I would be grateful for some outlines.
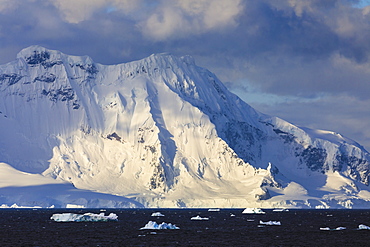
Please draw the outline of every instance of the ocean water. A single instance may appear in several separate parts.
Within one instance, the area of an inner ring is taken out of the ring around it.
[[[291,210],[287,212],[274,212],[265,209],[266,215],[252,215],[242,214],[243,209],[222,209],[218,212],[210,212],[206,209],[106,209],[105,214],[114,213],[118,215],[118,222],[55,222],[49,218],[55,213],[77,213],[82,214],[87,212],[100,213],[100,209],[36,209],[0,209],[0,246],[370,246],[370,230],[358,230],[359,223],[370,226],[370,210]],[[175,230],[139,230],[149,221],[155,221],[159,224],[163,222],[175,224],[181,229]],[[260,220],[265,221],[280,221],[281,225],[263,226],[259,224]],[[196,216],[209,217],[209,221],[191,221],[190,217]],[[343,230],[321,231],[321,227],[328,227],[332,229],[339,227],[347,227]],[[151,217],[153,212],[161,212],[165,217]]]

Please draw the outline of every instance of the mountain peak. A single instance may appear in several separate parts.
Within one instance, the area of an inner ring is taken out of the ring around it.
[[[156,67],[166,69],[170,69],[168,68],[174,69],[178,68],[180,69],[184,69],[188,67],[196,66],[193,57],[189,56],[190,55],[179,57],[174,55],[170,53],[156,53],[137,61],[135,61],[128,63],[134,65],[148,67],[146,68],[152,67]]]
[[[40,46],[30,46],[19,53],[15,62],[0,66],[0,156],[4,162],[24,172],[37,173],[71,183],[79,189],[85,189],[128,197],[150,207],[319,207],[351,207],[370,206],[370,155],[355,142],[334,132],[299,128],[281,119],[259,113],[228,90],[216,76],[205,68],[198,67],[191,56],[178,57],[168,53],[155,54],[137,61],[115,65],[94,64],[88,56],[72,56]],[[0,203],[20,203],[11,197],[5,201],[0,189]]]
[[[86,64],[92,64],[93,60],[88,56],[74,56],[66,55],[61,52],[57,50],[53,50],[37,45],[33,45],[23,49],[17,54],[16,58],[25,60],[26,62],[32,66],[39,64],[43,64],[54,61],[62,61],[66,59],[70,60],[74,60]]]
[[[174,60],[178,60],[183,62],[187,64],[188,65],[195,65],[195,61],[193,57],[189,55],[187,55],[179,57],[173,55],[173,54],[166,52],[162,53],[156,53],[151,55],[146,59],[157,59]]]
[[[33,45],[23,49],[17,54],[17,58],[30,59],[36,58],[38,56],[39,58],[44,60],[49,59],[51,54],[63,54],[59,51],[54,50],[50,50],[44,47],[37,45]]]

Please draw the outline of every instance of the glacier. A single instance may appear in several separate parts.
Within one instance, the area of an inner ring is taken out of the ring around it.
[[[31,46],[20,51],[14,61],[0,66],[0,163],[0,169],[4,171],[4,180],[0,180],[0,204],[51,207],[65,207],[68,203],[88,207],[131,207],[276,208],[368,208],[370,204],[369,175],[369,153],[360,144],[335,132],[298,127],[279,118],[260,113],[229,91],[213,73],[196,65],[191,56],[178,57],[168,54],[154,54],[141,60],[115,65],[104,65],[96,63],[88,56],[73,56],[39,46]]]

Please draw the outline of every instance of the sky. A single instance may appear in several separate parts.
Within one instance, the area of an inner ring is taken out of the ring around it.
[[[107,64],[117,64],[141,59],[155,53],[169,52],[177,56],[190,55],[194,57],[197,65],[209,69],[234,93],[260,112],[279,117],[298,126],[334,131],[355,140],[370,151],[370,0],[185,0],[0,0],[0,65],[12,61],[20,50],[31,45],[39,45],[71,55],[89,55],[96,63]]]

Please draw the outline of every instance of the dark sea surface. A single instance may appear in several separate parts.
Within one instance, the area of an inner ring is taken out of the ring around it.
[[[222,209],[218,212],[210,212],[206,209],[106,209],[105,214],[114,213],[118,215],[118,222],[55,222],[49,218],[55,213],[75,213],[82,214],[87,212],[100,213],[100,209],[0,209],[0,246],[370,246],[370,230],[357,230],[360,223],[370,226],[370,210],[291,210],[287,212],[274,212],[265,209],[266,215],[252,215],[242,214],[243,209]],[[165,222],[174,224],[181,229],[175,230],[139,230],[150,220],[159,223]],[[259,220],[266,221],[281,221],[281,226],[267,226],[261,227]],[[209,217],[209,221],[193,221],[189,218],[198,215],[205,217]],[[346,227],[346,230],[336,231],[321,231],[321,227],[328,227],[332,229],[339,227]],[[151,217],[153,212],[161,212],[165,217]]]

